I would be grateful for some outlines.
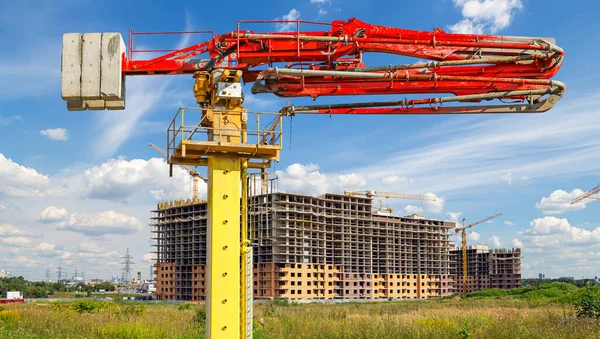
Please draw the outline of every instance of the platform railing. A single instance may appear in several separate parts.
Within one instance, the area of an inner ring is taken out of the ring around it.
[[[213,142],[217,141],[221,144],[244,144],[260,146],[281,146],[282,138],[282,114],[277,112],[256,112],[233,110],[218,110],[202,108],[190,108],[180,107],[167,128],[167,159],[171,158],[177,148],[182,144],[189,141],[200,142]],[[236,125],[235,121],[246,120],[246,129]],[[211,115],[213,123],[208,121]]]

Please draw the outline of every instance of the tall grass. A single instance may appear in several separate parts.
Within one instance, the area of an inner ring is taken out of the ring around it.
[[[254,338],[492,338],[600,338],[600,324],[594,319],[578,318],[572,300],[576,300],[583,290],[558,284],[533,289],[526,288],[507,291],[501,290],[480,291],[459,299],[441,299],[437,300],[331,304],[289,304],[281,301],[255,304]],[[87,300],[80,300],[70,303],[45,303],[6,305],[0,312],[0,338],[204,338],[206,313],[203,305],[187,304],[176,305],[111,302],[98,302]]]

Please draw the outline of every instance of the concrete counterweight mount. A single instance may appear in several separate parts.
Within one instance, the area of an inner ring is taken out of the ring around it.
[[[90,110],[121,110],[125,108],[125,78],[122,73],[122,67],[125,60],[126,46],[120,33],[110,32],[112,33],[68,33],[63,35],[61,72],[62,80],[61,96],[67,103],[67,109],[71,111]]]

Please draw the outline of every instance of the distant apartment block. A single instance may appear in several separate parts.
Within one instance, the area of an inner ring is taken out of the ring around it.
[[[249,203],[249,236],[252,240],[254,257],[253,282],[255,299],[267,299],[284,298],[292,300],[317,299],[375,299],[380,298],[409,299],[442,297],[454,294],[456,267],[452,267],[451,244],[448,231],[456,226],[452,222],[433,220],[417,215],[400,217],[373,211],[372,199],[327,193],[319,197],[287,193],[272,193],[251,197]],[[207,212],[207,202],[177,201],[173,203],[162,203],[153,213],[151,225],[157,253],[156,273],[156,296],[162,300],[205,300]]]
[[[476,245],[467,247],[467,290],[464,292],[463,281],[462,249],[456,248],[450,251],[451,269],[451,274],[457,278],[454,284],[457,293],[468,293],[473,291],[493,288],[508,289],[521,287],[521,250],[517,248],[511,249],[490,249],[484,245]]]
[[[8,278],[12,276],[11,272],[10,272],[6,270],[0,270],[0,278]]]

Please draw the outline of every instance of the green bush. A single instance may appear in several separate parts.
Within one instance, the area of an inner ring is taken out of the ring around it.
[[[92,313],[97,312],[103,308],[104,304],[100,302],[92,300],[82,300],[73,303],[73,307],[77,312],[82,313]]]
[[[493,297],[497,297],[504,296],[508,295],[507,290],[503,290],[496,288],[492,289],[491,289],[476,291],[469,294],[465,297],[488,297],[486,298]]]
[[[280,299],[278,298],[271,301],[272,304],[278,306],[288,306],[290,305],[290,301],[287,299]]]
[[[592,318],[596,319],[600,319],[600,294],[596,288],[586,287],[584,293],[580,297],[576,305],[576,312],[578,317]]]
[[[206,324],[206,312],[204,307],[203,307],[196,309],[196,313],[194,317],[194,321],[199,327],[203,327],[204,328]]]
[[[497,289],[492,289],[477,291],[471,293],[465,296],[465,298],[507,298],[505,297],[521,298],[526,300],[530,303],[550,302],[571,303],[575,303],[579,292],[579,289],[574,285],[562,282],[554,282],[534,287],[524,287],[507,290]]]
[[[184,303],[184,304],[179,305],[178,309],[179,311],[183,311],[192,309],[192,304],[188,303]]]
[[[146,306],[142,305],[125,305],[120,307],[115,311],[115,315],[119,317],[131,318],[132,317],[142,315],[146,310]]]

